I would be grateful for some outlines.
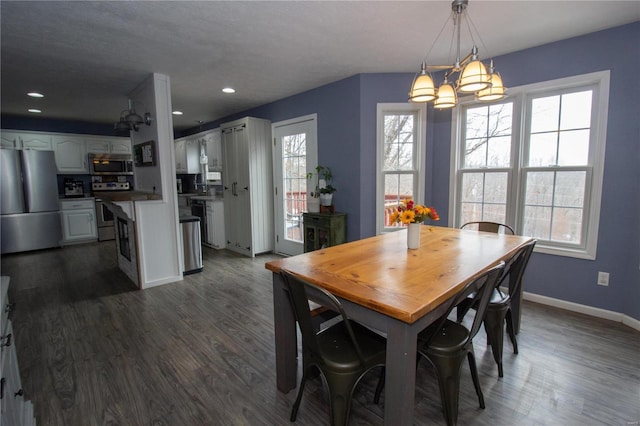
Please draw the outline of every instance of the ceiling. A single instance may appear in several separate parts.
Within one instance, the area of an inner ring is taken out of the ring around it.
[[[415,72],[440,32],[444,29],[428,59],[430,63],[448,64],[454,61],[450,48],[453,25],[445,24],[451,11],[451,1],[178,1],[80,1],[11,1],[1,0],[1,110],[2,114],[29,115],[27,108],[42,109],[41,117],[98,123],[114,123],[127,106],[127,95],[153,71],[171,77],[173,108],[184,112],[183,117],[174,116],[174,127],[179,130],[198,126],[199,121],[208,122],[360,73]],[[495,56],[640,20],[640,1],[489,1],[471,0],[467,11],[483,43],[476,39],[482,57]],[[468,31],[463,30],[462,45],[465,51],[471,47]],[[40,91],[46,95],[41,100],[25,96],[28,91]],[[238,91],[231,96],[220,92],[227,85]]]

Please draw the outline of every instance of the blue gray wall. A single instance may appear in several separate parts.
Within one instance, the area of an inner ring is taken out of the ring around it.
[[[637,188],[640,178],[640,85],[636,82],[640,71],[640,23],[636,23],[494,58],[507,86],[511,87],[603,70],[611,69],[611,79],[604,181],[597,258],[592,261],[534,253],[525,278],[526,291],[537,294],[626,314],[640,321],[640,192]],[[319,163],[330,166],[334,172],[336,191],[334,203],[339,210],[348,213],[348,240],[354,240],[375,235],[376,104],[383,102],[405,102],[414,73],[398,74],[368,74],[358,75],[210,123],[181,135],[218,127],[220,123],[246,116],[265,118],[275,122],[314,113],[318,115],[318,137]],[[449,175],[451,140],[451,112],[435,111],[432,107],[428,108],[426,191],[426,202],[437,207],[441,216],[441,225],[447,225],[449,198]],[[596,286],[597,271],[611,272],[609,287]],[[23,123],[21,129],[74,132],[69,129],[56,130],[47,126],[27,127]],[[3,127],[12,122],[2,117]]]
[[[640,85],[635,81],[640,72],[640,22],[546,45],[495,58],[506,85],[511,87],[603,70],[611,70],[610,100],[601,217],[598,242],[597,259],[593,261],[534,253],[526,277],[526,291],[537,294],[625,314],[640,320],[640,191],[636,190],[640,179]],[[413,74],[402,74],[368,74],[356,76],[242,113],[236,116],[251,115],[278,121],[312,113],[318,113],[318,136],[319,162],[333,168],[337,190],[334,204],[348,215],[348,240],[354,240],[375,235],[376,104],[382,102],[405,102]],[[441,225],[447,225],[451,142],[451,112],[437,111],[430,107],[428,111],[426,191],[426,201],[438,208],[442,218]],[[610,271],[610,285],[606,287],[596,285],[597,271]]]

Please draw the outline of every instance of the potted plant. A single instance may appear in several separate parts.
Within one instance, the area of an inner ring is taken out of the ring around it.
[[[331,169],[328,167],[319,165],[315,168],[317,179],[315,192],[311,192],[310,196],[315,199],[319,198],[320,205],[324,206],[328,206],[332,205],[332,200],[333,194],[336,190],[336,188],[332,186],[331,182],[333,177]],[[310,180],[313,176],[313,172],[309,172],[306,177]],[[310,212],[310,201],[308,198],[307,203]]]

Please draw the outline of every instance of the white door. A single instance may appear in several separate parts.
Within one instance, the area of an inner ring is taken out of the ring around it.
[[[307,186],[307,172],[314,170],[317,164],[317,114],[302,117],[273,124],[272,129],[275,144],[273,152],[274,159],[275,213],[275,227],[276,233],[275,252],[287,255],[294,255],[303,253],[303,212],[307,211],[306,202],[309,190],[314,190]]]

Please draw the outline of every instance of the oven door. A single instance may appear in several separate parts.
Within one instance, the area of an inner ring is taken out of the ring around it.
[[[115,238],[114,218],[113,214],[109,208],[105,204],[105,203],[98,199],[96,199],[96,214],[97,218],[98,240],[103,241],[114,240]]]
[[[100,227],[105,227],[109,226],[114,227],[114,218],[113,214],[109,208],[105,204],[102,200],[96,199],[96,204],[97,226]]]

